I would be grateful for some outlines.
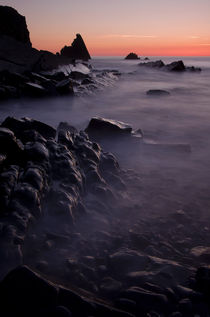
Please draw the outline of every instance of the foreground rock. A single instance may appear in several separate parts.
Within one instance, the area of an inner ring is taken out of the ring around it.
[[[86,299],[73,291],[61,287],[51,283],[25,266],[21,266],[8,274],[0,284],[1,304],[0,311],[1,315],[8,316],[27,316],[29,315],[33,317],[37,316],[85,316],[90,316],[102,317],[100,316],[127,317],[132,316],[131,314],[112,308],[112,307],[90,299]]]
[[[150,153],[154,152],[159,155],[172,154],[187,154],[191,153],[191,148],[189,144],[181,143],[169,144],[171,143],[161,143],[153,141],[151,142],[144,140],[143,132],[141,129],[133,130],[131,126],[125,123],[120,121],[97,117],[92,118],[85,130],[91,139],[97,142],[99,142],[105,146],[108,144],[110,149],[113,151],[116,149],[120,150],[120,148],[129,147],[129,150],[135,153],[135,151],[141,151],[142,155],[147,155]],[[147,95],[155,97],[160,96],[167,96],[170,94],[166,91],[158,90],[151,90]]]
[[[136,60],[140,59],[136,53],[129,53],[125,58],[125,60]]]
[[[112,184],[121,184],[119,166],[115,158],[109,153],[104,153],[98,145],[89,141],[88,137],[84,132],[80,132],[65,123],[60,124],[57,133],[57,140],[55,129],[41,122],[26,118],[20,120],[9,117],[2,123],[0,129],[1,155],[0,178],[1,182],[0,203],[1,217],[0,221],[1,239],[1,273],[16,265],[21,263],[21,247],[30,224],[34,222],[43,215],[47,205],[52,219],[59,215],[61,223],[66,220],[71,228],[81,213],[86,213],[83,204],[83,198],[89,194],[92,198],[92,205],[98,199],[107,200],[111,202],[116,199],[112,189]],[[119,192],[125,187],[120,187]]]
[[[119,121],[108,119],[103,118],[99,118],[95,117],[96,118],[92,118],[88,126],[85,131],[90,135],[96,134],[104,136],[109,136],[113,137],[118,136],[123,136],[130,135],[132,131],[132,127],[127,124],[124,123]]]
[[[170,204],[165,191],[167,186],[175,186],[158,173],[151,185],[144,181],[143,186],[135,188],[135,171],[122,171],[115,157],[110,153],[104,152],[98,144],[91,141],[83,131],[78,132],[75,128],[64,122],[60,124],[57,130],[44,123],[29,118],[17,119],[9,117],[1,124],[0,139],[2,146],[0,152],[0,270],[1,274],[0,291],[1,304],[0,311],[1,316],[87,316],[164,316],[208,316],[210,311],[209,306],[209,247],[210,231],[205,220],[194,216],[194,205],[180,207],[181,202]],[[127,137],[113,138],[116,128],[112,129],[111,138],[116,147],[120,139],[124,143],[123,151],[130,154],[129,142],[133,137],[128,125],[111,120],[112,125],[118,125],[118,129],[128,128]],[[156,201],[158,195],[161,195],[161,202],[165,200],[167,208],[164,216],[160,216],[164,206]],[[146,146],[143,139],[141,146]],[[151,217],[153,211],[155,216]]]

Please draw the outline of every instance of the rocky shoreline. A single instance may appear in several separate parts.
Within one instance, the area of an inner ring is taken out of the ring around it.
[[[207,266],[209,258],[208,242],[210,238],[210,231],[201,217],[199,221],[192,212],[184,208],[166,216],[160,216],[152,218],[150,214],[146,215],[141,206],[137,205],[131,195],[137,195],[139,188],[134,189],[133,180],[139,176],[132,171],[123,171],[112,154],[103,151],[99,145],[90,140],[85,132],[79,132],[67,123],[60,123],[57,130],[41,122],[27,118],[19,119],[8,117],[0,126],[1,154],[0,176],[1,184],[0,198],[1,210],[0,222],[1,242],[1,276],[0,289],[1,299],[0,312],[5,316],[98,316],[208,316],[210,312],[209,302],[210,290],[210,270]],[[134,136],[130,127],[121,123],[102,119],[97,122],[101,137],[122,138],[122,142],[131,142]],[[93,118],[86,130],[91,135],[96,127]]]

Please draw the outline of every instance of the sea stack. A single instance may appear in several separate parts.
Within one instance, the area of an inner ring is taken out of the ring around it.
[[[87,61],[87,60],[91,59],[91,57],[89,53],[82,37],[80,34],[77,34],[76,37],[72,43],[71,46],[66,46],[61,49],[61,55],[72,59],[78,59]]]

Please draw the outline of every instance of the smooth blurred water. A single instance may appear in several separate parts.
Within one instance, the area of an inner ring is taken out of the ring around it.
[[[159,171],[175,180],[179,195],[193,196],[195,192],[202,192],[204,187],[207,192],[210,187],[210,166],[209,162],[210,148],[210,57],[166,57],[160,58],[166,63],[182,59],[187,66],[195,66],[203,68],[201,72],[172,73],[154,69],[143,68],[138,66],[139,61],[127,61],[116,58],[100,58],[92,59],[91,63],[94,69],[102,70],[107,69],[115,69],[121,72],[121,76],[111,85],[89,96],[77,97],[64,97],[44,99],[12,100],[0,104],[0,121],[9,116],[22,117],[26,116],[41,120],[56,127],[60,121],[66,121],[80,129],[84,129],[92,116],[101,116],[126,122],[132,125],[134,129],[141,128],[147,141],[167,143],[171,144],[178,143],[186,143],[191,146],[192,152],[188,157],[178,157],[175,152],[172,156],[166,152],[164,156],[158,157],[155,152],[151,153],[147,157],[142,157],[138,150],[134,152],[127,144],[121,149],[110,146],[117,156],[122,166],[136,169],[139,173],[146,172]],[[170,92],[170,96],[153,98],[148,97],[146,93],[150,89],[164,89]],[[161,59],[153,57],[151,60]]]

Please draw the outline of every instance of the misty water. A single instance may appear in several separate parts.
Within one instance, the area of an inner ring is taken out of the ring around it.
[[[210,229],[209,223],[210,191],[210,166],[209,162],[210,152],[210,91],[209,87],[210,77],[210,58],[197,57],[195,58],[182,58],[186,66],[202,67],[202,72],[187,72],[179,73],[143,68],[138,66],[139,61],[126,61],[121,58],[96,58],[91,60],[92,68],[98,70],[118,70],[122,75],[114,80],[107,81],[107,85],[89,94],[71,97],[63,97],[44,99],[27,99],[11,100],[0,105],[0,122],[8,116],[23,117],[31,117],[47,123],[55,127],[62,121],[66,121],[79,129],[85,129],[90,119],[96,116],[122,121],[128,123],[136,130],[140,128],[143,132],[144,143],[152,145],[146,151],[142,150],[141,142],[102,142],[103,149],[114,153],[122,169],[129,172],[127,194],[124,200],[128,213],[121,221],[120,209],[118,213],[119,219],[112,224],[116,233],[123,225],[127,226],[126,235],[128,231],[148,232],[154,239],[162,241],[155,252],[152,248],[145,249],[145,253],[169,259],[177,260],[184,265],[189,254],[188,262],[192,257],[193,268],[205,262],[205,259],[194,259],[190,249],[200,247],[204,249],[209,247]],[[169,96],[148,97],[146,92],[151,89],[162,89],[171,92]],[[178,210],[178,215],[186,215],[176,227],[171,220]],[[167,63],[181,59],[175,57],[160,58]],[[172,148],[178,144],[185,144],[191,150],[186,152],[182,147]],[[89,231],[98,229],[89,227]],[[32,260],[25,260],[32,265]],[[160,57],[150,59],[156,61]],[[168,144],[162,148],[160,144]],[[59,257],[59,267],[62,261]],[[145,225],[141,220],[146,220]],[[55,263],[55,258],[50,259]],[[41,259],[46,257],[42,254]],[[71,247],[68,252],[72,251]]]
[[[209,163],[210,127],[210,91],[209,87],[210,77],[210,58],[204,57],[192,57],[188,58],[166,57],[161,60],[167,63],[176,60],[182,59],[187,66],[202,67],[202,72],[196,72],[172,73],[154,69],[147,69],[138,66],[139,61],[126,61],[119,57],[113,58],[96,58],[91,60],[91,64],[94,69],[102,71],[106,69],[117,69],[122,75],[115,81],[107,82],[107,87],[89,94],[78,97],[63,97],[47,99],[12,100],[1,104],[0,111],[0,122],[7,116],[24,117],[31,117],[45,122],[56,127],[62,121],[66,121],[79,129],[85,129],[91,117],[96,116],[119,120],[130,124],[135,129],[142,128],[144,135],[144,140],[150,142],[174,144],[180,143],[189,144],[191,148],[191,154],[180,156],[179,153],[167,154],[159,156],[151,152],[147,157],[141,155],[138,147],[131,149],[128,144],[122,148],[109,144],[106,149],[114,151],[123,168],[133,168],[142,173],[166,173],[169,178],[175,178],[176,183],[171,187],[181,190],[179,198],[189,196],[189,200],[194,199],[196,194],[207,199],[210,182],[209,175],[210,167]],[[163,89],[170,92],[170,96],[151,98],[146,95],[146,91],[150,89]],[[161,59],[154,57],[150,60]]]

